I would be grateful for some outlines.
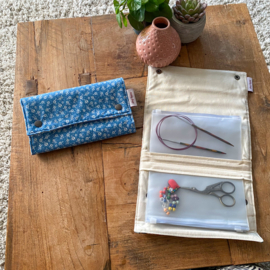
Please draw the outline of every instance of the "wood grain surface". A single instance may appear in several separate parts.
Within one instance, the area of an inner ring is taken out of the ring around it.
[[[270,76],[247,9],[246,4],[208,7],[206,26],[202,36],[194,42],[182,48],[181,52],[173,65],[197,68],[220,69],[246,71],[254,82],[254,93],[249,94],[252,140],[254,187],[257,216],[258,231],[265,243],[257,243],[229,240],[195,239],[139,234],[133,233],[138,181],[138,175],[143,125],[144,98],[147,79],[147,67],[138,60],[135,49],[136,36],[130,27],[119,29],[114,15],[86,18],[66,19],[18,24],[16,74],[14,101],[8,220],[5,269],[9,270],[78,269],[181,269],[211,266],[247,263],[270,260],[270,191],[269,172],[270,164],[267,150],[270,146],[269,132],[270,128],[270,99],[268,86],[270,82]],[[89,81],[94,82],[117,78],[124,77],[127,88],[134,88],[138,104],[133,110],[137,133],[94,143],[61,150],[35,156],[31,156],[19,99],[26,96],[27,80],[37,80],[37,94],[78,86],[80,82]],[[82,74],[90,73],[87,78],[83,78]]]
[[[100,142],[39,155],[31,156],[19,99],[25,96],[24,85],[33,75],[38,81],[38,94],[78,86],[78,75],[84,70],[93,71],[92,82],[95,82],[93,46],[92,41],[91,18],[60,20],[18,24],[16,75],[16,82],[14,96],[14,107],[9,198],[8,226],[5,269],[25,269],[29,270],[50,269],[109,269],[110,262],[105,208],[103,172],[102,146]]]

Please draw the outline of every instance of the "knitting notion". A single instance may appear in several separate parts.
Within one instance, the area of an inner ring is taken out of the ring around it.
[[[158,123],[156,127],[156,134],[160,142],[165,146],[173,150],[185,150],[191,147],[197,148],[197,149],[209,151],[220,154],[225,154],[227,153],[221,151],[204,147],[196,145],[195,144],[196,141],[198,137],[198,130],[203,132],[223,142],[231,146],[234,146],[231,143],[213,134],[208,131],[197,126],[191,119],[184,115],[178,114],[174,114],[176,115],[169,115],[162,118]],[[162,123],[167,119],[172,117],[174,117],[187,123],[193,127],[194,129],[195,134],[195,138],[193,142],[189,144],[184,142],[179,142],[167,139],[161,137],[161,129]],[[167,145],[164,141],[182,145],[186,147],[179,148],[175,148],[168,145]]]

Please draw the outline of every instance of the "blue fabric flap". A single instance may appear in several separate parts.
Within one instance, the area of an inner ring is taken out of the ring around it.
[[[123,116],[128,114],[132,114],[129,103],[123,78],[116,79],[104,82],[72,88],[54,92],[26,98],[22,98],[20,102],[23,109],[27,132],[27,135],[33,135],[50,131],[76,124],[103,119],[114,118],[119,116]],[[38,120],[42,122],[42,127],[37,127],[33,124]],[[114,107],[118,104],[122,104],[122,109],[117,111]]]

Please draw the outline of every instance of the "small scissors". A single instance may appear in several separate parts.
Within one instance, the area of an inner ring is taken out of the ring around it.
[[[201,194],[210,195],[217,197],[223,206],[230,207],[234,206],[236,202],[234,197],[228,194],[232,194],[235,190],[235,186],[233,183],[226,181],[224,182],[219,182],[212,185],[207,186],[203,191],[198,190],[194,187],[188,188],[190,187],[183,187],[181,186],[180,188],[191,191]],[[223,187],[225,185],[223,184],[228,184],[233,187],[233,190],[229,192],[225,191]],[[232,202],[231,204],[227,204],[224,202],[224,198],[225,198],[228,197],[232,200]],[[224,193],[224,194],[220,196],[215,193],[215,192],[219,192]]]

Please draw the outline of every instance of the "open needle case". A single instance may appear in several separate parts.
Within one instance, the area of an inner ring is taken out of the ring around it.
[[[243,72],[209,70],[175,67],[170,66],[159,70],[149,67],[145,102],[144,123],[135,223],[135,232],[187,237],[235,239],[262,242],[263,240],[257,232],[253,187],[250,127],[248,104],[247,75]],[[219,190],[215,196],[211,190],[214,186],[220,189],[225,182],[233,187],[232,191],[225,191],[228,199],[233,198],[232,207],[224,207]],[[183,115],[191,120],[196,126],[196,140],[194,144],[194,126],[189,127],[184,121],[169,118],[162,123],[162,127],[157,126],[162,119],[170,115]],[[193,146],[178,152],[171,148],[185,148],[184,144]],[[215,149],[222,153],[198,149],[203,147]],[[230,146],[215,137],[230,141]],[[213,133],[216,136],[209,136],[203,130]]]

